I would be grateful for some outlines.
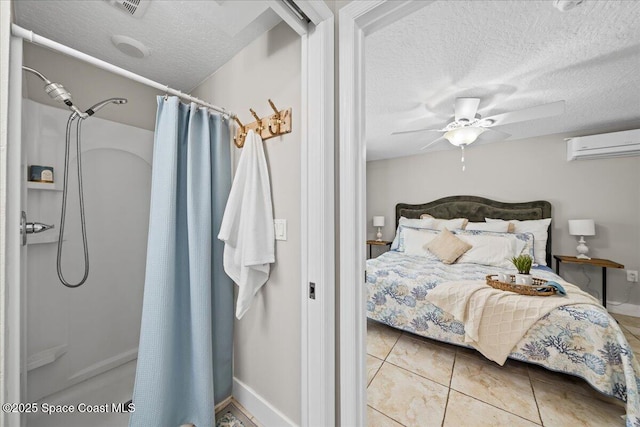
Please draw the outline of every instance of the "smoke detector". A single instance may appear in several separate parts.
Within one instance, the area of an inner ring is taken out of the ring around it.
[[[106,1],[116,8],[134,17],[139,18],[144,14],[151,0],[104,0]]]
[[[137,40],[127,36],[121,35],[113,35],[111,38],[112,43],[122,52],[127,55],[132,57],[139,58],[144,58],[150,55],[150,49],[146,47],[143,43]]]

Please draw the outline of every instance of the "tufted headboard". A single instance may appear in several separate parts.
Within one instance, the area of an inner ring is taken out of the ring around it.
[[[436,218],[450,219],[455,218],[466,218],[472,222],[483,222],[485,217],[509,220],[527,220],[551,218],[552,210],[551,204],[546,201],[538,201],[514,203],[501,202],[477,196],[460,195],[462,196],[450,196],[419,205],[400,203],[396,205],[396,229],[401,216],[408,218],[419,218],[423,214],[429,214]],[[546,250],[546,259],[548,267],[552,265],[551,260],[552,256],[551,249],[552,238],[551,231],[551,226],[549,226]]]

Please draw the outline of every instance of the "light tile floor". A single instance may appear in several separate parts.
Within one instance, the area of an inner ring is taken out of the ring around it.
[[[549,371],[543,368],[511,360],[502,367],[486,359],[476,351],[440,343],[397,330],[373,321],[367,323],[367,414],[369,427],[436,426],[448,427],[505,426],[550,426],[557,427],[590,426],[597,427],[626,425],[621,417],[625,412],[623,402],[601,395],[581,379]],[[614,314],[636,355],[640,356],[640,318]]]

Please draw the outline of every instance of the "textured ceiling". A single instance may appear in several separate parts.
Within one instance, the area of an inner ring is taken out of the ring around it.
[[[640,1],[603,1],[587,0],[581,5],[564,13],[557,10],[550,1],[437,1],[367,37],[366,42],[366,115],[367,159],[372,160],[419,154],[420,148],[439,137],[442,133],[426,132],[391,136],[391,132],[425,128],[440,129],[453,119],[453,106],[456,97],[477,97],[481,99],[478,113],[483,117],[561,100],[566,100],[566,112],[561,116],[501,126],[495,129],[511,134],[510,140],[567,132],[580,136],[598,129],[620,130],[640,127]],[[445,141],[434,145],[433,150],[454,148]]]
[[[182,1],[152,0],[141,19],[131,16],[116,8],[106,1],[93,1],[19,0],[14,2],[16,24],[36,33],[136,73],[183,91],[190,91],[252,41],[276,25],[281,19],[262,1],[212,1]],[[139,40],[151,50],[151,55],[142,59],[130,57],[119,51],[111,42],[111,35],[124,35]]]

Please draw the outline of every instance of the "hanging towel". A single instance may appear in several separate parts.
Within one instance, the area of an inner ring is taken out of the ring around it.
[[[272,205],[269,176],[261,137],[252,130],[248,131],[225,210],[218,238],[225,243],[223,259],[224,269],[227,274],[239,287],[236,309],[236,317],[240,320],[250,306],[254,296],[268,279],[270,270],[270,264],[275,262],[275,244]]]

